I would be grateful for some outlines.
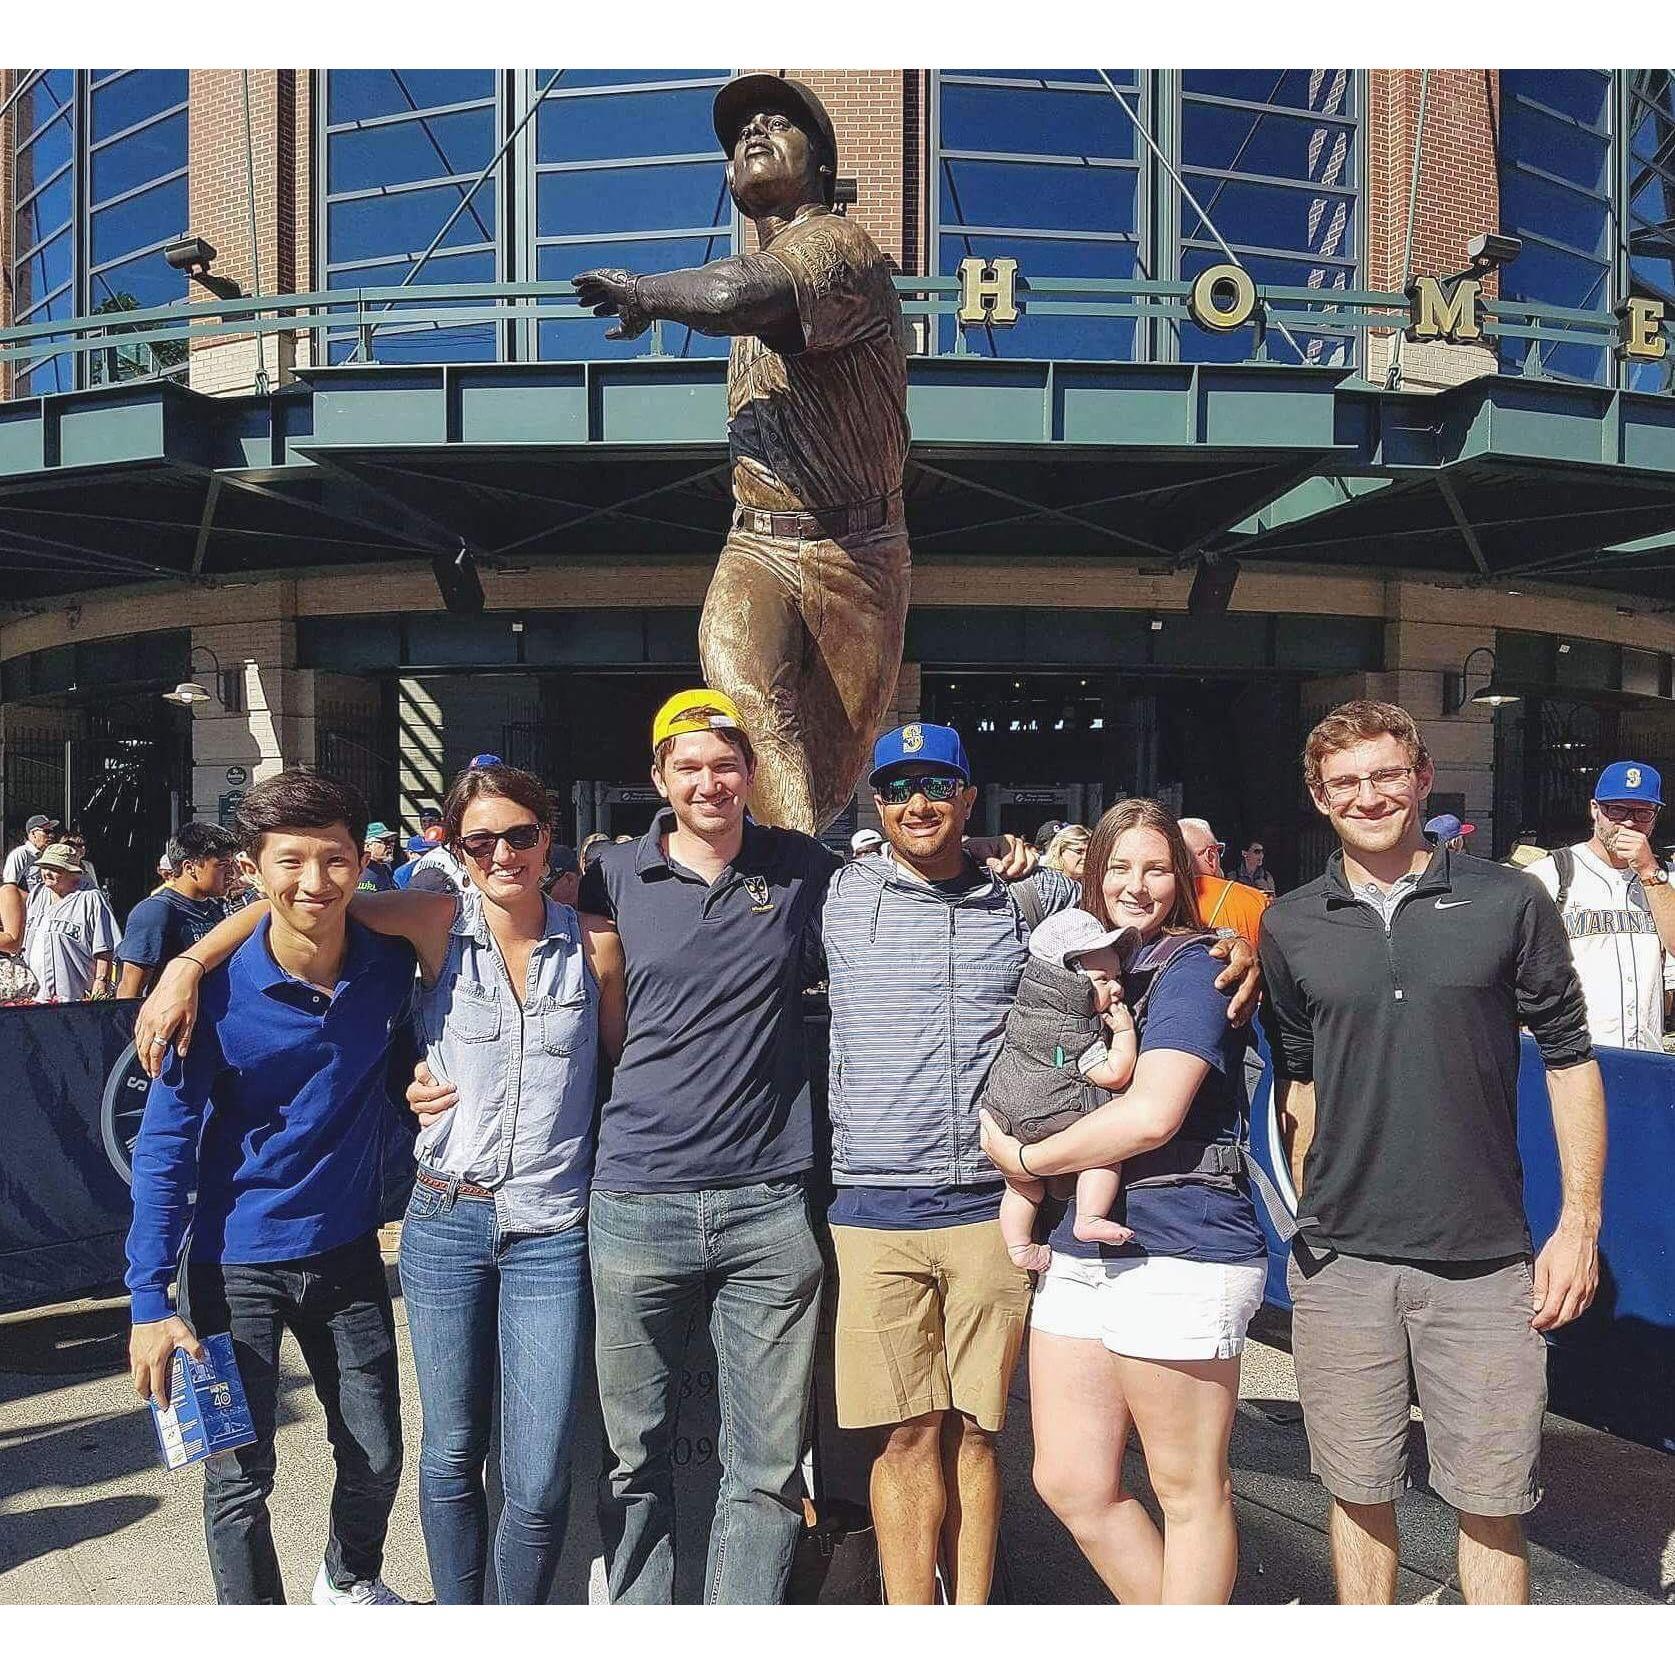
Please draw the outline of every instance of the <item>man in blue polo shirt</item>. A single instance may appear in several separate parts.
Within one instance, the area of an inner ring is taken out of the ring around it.
[[[127,1245],[133,1323],[129,1352],[136,1391],[166,1404],[174,1349],[202,1358],[201,1336],[230,1331],[256,1434],[254,1443],[205,1460],[205,1532],[217,1599],[224,1603],[285,1603],[266,1501],[273,1484],[281,1328],[289,1327],[303,1352],[325,1413],[336,1466],[327,1549],[311,1595],[317,1604],[403,1603],[380,1579],[385,1534],[403,1463],[391,1298],[377,1241],[390,1036],[410,997],[414,965],[409,945],[348,923],[345,911],[359,879],[366,809],[352,788],[306,770],[291,770],[259,784],[239,805],[234,831],[271,911],[269,926],[202,982],[198,1025],[185,1058],[170,1056],[150,1091],[133,1159],[134,1217]]]
[[[590,1211],[598,1381],[609,1455],[600,1513],[611,1599],[667,1603],[674,1583],[672,1453],[679,1380],[689,1334],[707,1312],[720,1381],[722,1478],[710,1542],[704,1599],[710,1603],[777,1603],[782,1597],[802,1516],[799,1474],[805,1406],[814,1357],[822,1258],[811,1229],[802,1176],[814,1158],[810,1119],[792,1108],[805,1079],[800,948],[837,859],[811,836],[746,821],[756,759],[736,706],[722,693],[697,688],[672,697],[654,720],[652,780],[668,804],[638,843],[608,846],[585,872],[577,908],[615,921],[626,965],[627,1036],[600,1121]]]

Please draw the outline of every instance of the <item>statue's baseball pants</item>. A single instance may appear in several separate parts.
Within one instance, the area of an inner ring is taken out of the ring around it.
[[[817,834],[847,805],[868,758],[873,741],[894,700],[909,596],[910,556],[906,526],[901,521],[841,538],[769,535],[736,526],[728,535],[706,598],[698,635],[705,680],[738,703],[760,762],[751,809],[757,820]]]

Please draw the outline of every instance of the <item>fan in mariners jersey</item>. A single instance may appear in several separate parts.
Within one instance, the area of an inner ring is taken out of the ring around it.
[[[1594,1045],[1661,1052],[1664,1017],[1666,955],[1675,949],[1675,890],[1650,841],[1663,804],[1659,771],[1644,762],[1622,761],[1607,766],[1599,777],[1590,807],[1594,835],[1588,841],[1552,852],[1527,868],[1557,900],[1586,999],[1588,1027]]]

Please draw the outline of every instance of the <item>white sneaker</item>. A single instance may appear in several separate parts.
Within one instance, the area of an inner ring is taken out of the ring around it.
[[[330,1579],[323,1563],[313,1585],[312,1603],[318,1606],[361,1605],[404,1605],[409,1603],[386,1584],[381,1577],[371,1581],[356,1581],[347,1589],[338,1588]]]

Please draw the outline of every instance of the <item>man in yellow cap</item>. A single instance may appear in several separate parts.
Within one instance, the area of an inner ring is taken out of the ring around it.
[[[701,617],[699,641],[706,678],[735,697],[760,760],[751,806],[765,822],[814,833],[846,806],[894,692],[903,642],[911,561],[900,490],[909,437],[902,314],[887,261],[863,229],[834,211],[837,146],[832,122],[818,98],[803,83],[763,73],[737,77],[718,92],[713,117],[734,202],[755,223],[759,249],[690,269],[646,275],[619,269],[595,269],[575,277],[578,300],[597,314],[618,317],[608,338],[634,339],[655,320],[672,320],[708,335],[732,337],[728,385],[728,430],[735,511]]]

